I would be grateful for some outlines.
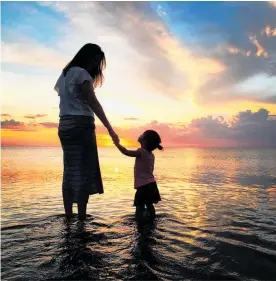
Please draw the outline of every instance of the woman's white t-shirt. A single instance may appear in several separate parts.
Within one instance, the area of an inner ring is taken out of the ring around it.
[[[59,116],[70,115],[78,115],[94,117],[94,113],[88,103],[87,99],[83,98],[83,96],[80,90],[80,85],[85,81],[89,81],[93,85],[93,80],[89,73],[85,69],[78,67],[71,67],[67,72],[66,77],[62,73],[56,83],[54,88],[58,93],[60,97],[60,105],[59,103],[60,112]]]

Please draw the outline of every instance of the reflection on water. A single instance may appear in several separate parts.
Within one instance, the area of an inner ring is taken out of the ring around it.
[[[52,148],[42,149],[2,148],[2,280],[168,280],[207,280],[275,280],[276,272],[276,150],[232,149],[170,149],[156,155],[156,169],[162,200],[156,207],[157,217],[155,221],[142,225],[135,222],[133,215],[133,159],[121,156],[117,151],[110,149],[100,149],[100,160],[106,194],[91,197],[88,210],[91,214],[85,222],[79,222],[75,216],[70,222],[63,217],[61,194],[62,158],[60,149]]]

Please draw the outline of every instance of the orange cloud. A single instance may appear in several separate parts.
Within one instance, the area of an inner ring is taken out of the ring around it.
[[[228,52],[232,54],[241,54],[248,57],[251,55],[251,51],[243,51],[235,47],[228,47]]]
[[[230,53],[235,54],[241,53],[241,50],[237,49],[239,48],[229,47],[228,50]]]
[[[188,76],[188,79],[191,84],[191,90],[198,90],[200,85],[204,84],[209,78],[209,74],[217,74],[221,73],[225,70],[225,66],[218,60],[196,56],[189,50],[183,46],[160,25],[159,27],[156,23],[156,28],[163,32],[161,37],[156,35],[156,41],[166,57],[169,60],[185,74]]]
[[[248,37],[251,42],[257,49],[255,55],[259,57],[261,56],[266,57],[268,57],[268,53],[260,43],[257,39],[255,35],[253,35]],[[235,47],[231,46],[227,48],[228,52],[232,54],[240,54],[244,55],[248,57],[252,55],[252,53],[250,50],[246,51],[244,51]],[[266,26],[261,32],[261,34],[267,36],[267,37],[271,37],[276,36],[276,28],[271,28],[270,26]]]
[[[268,54],[263,47],[256,38],[256,36],[250,36],[249,38],[251,42],[255,45],[257,49],[256,54],[256,56],[260,57],[261,56],[267,57],[268,55]]]
[[[261,56],[266,57],[268,57],[268,53],[264,48],[259,42],[256,38],[255,36],[250,36],[249,38],[253,45],[256,46],[257,49],[255,55],[259,57]],[[235,47],[228,47],[227,49],[229,53],[234,54],[241,54],[248,57],[252,55],[252,53],[250,50],[246,51],[241,50]],[[274,35],[273,34],[274,30],[267,30],[267,36],[276,36]],[[276,28],[275,30],[275,35],[276,33]],[[268,35],[269,34],[271,35]]]
[[[262,31],[261,33],[262,35],[266,35],[267,37],[271,37],[276,36],[276,28],[271,28],[270,26],[266,26]]]

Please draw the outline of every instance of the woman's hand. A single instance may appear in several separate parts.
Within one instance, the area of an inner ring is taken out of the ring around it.
[[[113,129],[110,129],[109,131],[109,135],[110,135],[115,145],[120,143],[119,137],[118,136]]]

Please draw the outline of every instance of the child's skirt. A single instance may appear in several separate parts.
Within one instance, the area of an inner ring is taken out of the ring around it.
[[[156,182],[153,182],[146,185],[142,186],[141,186],[137,188],[134,200],[134,206],[139,206],[149,204],[157,204],[161,199],[160,195]]]

